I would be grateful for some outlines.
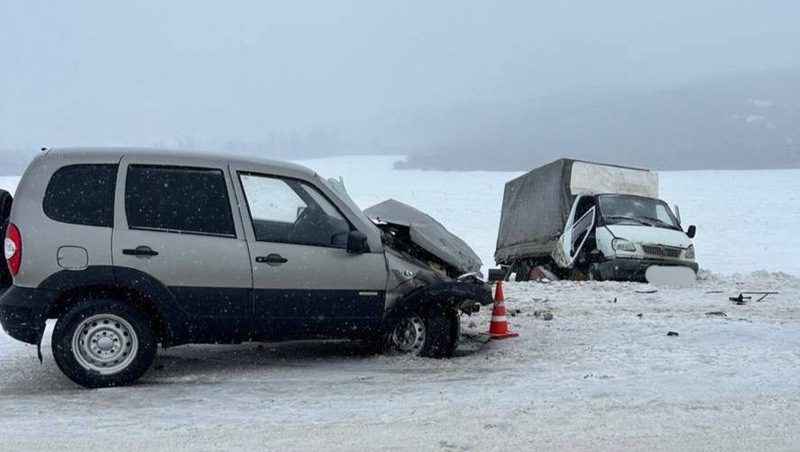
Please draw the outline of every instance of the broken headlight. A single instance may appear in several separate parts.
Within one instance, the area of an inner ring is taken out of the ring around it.
[[[636,246],[634,243],[624,239],[617,238],[612,241],[612,247],[615,251],[636,252]]]

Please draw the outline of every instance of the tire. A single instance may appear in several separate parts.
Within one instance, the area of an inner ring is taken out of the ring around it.
[[[13,198],[9,193],[4,190],[0,189],[0,224],[6,225],[10,216],[12,203],[13,203]]]
[[[522,263],[517,264],[516,269],[516,276],[515,280],[518,282],[525,282],[530,281],[530,274],[532,269],[528,264],[520,262]]]
[[[78,384],[88,388],[123,386],[134,382],[148,370],[154,361],[157,345],[151,322],[141,311],[124,302],[113,300],[87,300],[79,303],[70,309],[57,321],[52,338],[52,351],[57,365],[68,378]]]
[[[596,269],[594,264],[592,264],[588,266],[587,273],[587,280],[592,281],[601,281],[603,280],[601,275],[600,274]]]
[[[9,218],[13,199],[9,193],[3,190],[0,190],[0,243],[4,243],[7,228],[9,223]],[[9,287],[12,283],[12,277],[8,268],[4,253],[0,251],[0,288]]]
[[[433,307],[421,312],[411,311],[400,314],[390,323],[384,336],[384,348],[389,354],[420,356],[435,358],[444,358],[453,356],[457,347],[460,334],[460,324],[457,311],[450,309],[445,309],[441,307]]]

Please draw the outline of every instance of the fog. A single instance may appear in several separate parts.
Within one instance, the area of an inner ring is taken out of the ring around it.
[[[45,1],[1,0],[0,17],[0,172],[9,172],[17,160],[43,146],[84,145],[134,145],[221,149],[284,158],[356,153],[413,154],[425,161],[435,154],[467,155],[464,147],[475,155],[528,155],[522,166],[561,156],[575,145],[574,155],[616,161],[623,159],[648,164],[647,154],[661,152],[650,136],[621,130],[621,136],[635,136],[624,153],[616,154],[614,149],[626,147],[612,129],[603,132],[614,140],[594,147],[592,138],[584,142],[560,141],[559,136],[581,134],[580,124],[556,129],[538,128],[535,136],[508,133],[505,118],[524,129],[531,104],[537,108],[530,121],[575,114],[554,108],[562,97],[577,110],[593,104],[599,116],[614,99],[656,95],[716,77],[731,77],[730,86],[740,86],[737,73],[762,74],[797,66],[800,53],[800,4],[786,1],[733,2],[720,0],[653,2],[631,1],[443,1],[439,2],[339,1],[268,2],[264,1]],[[763,166],[791,166],[800,159],[796,146],[800,77],[791,76],[786,90],[759,97],[758,85],[723,115],[759,116],[780,131],[779,137],[737,151],[755,157],[757,149],[786,145],[775,158],[760,152]],[[779,121],[735,109],[755,99],[784,107]],[[693,161],[678,157],[655,166],[691,168]],[[465,157],[460,167],[498,167]],[[706,145],[685,155],[719,152]],[[727,140],[724,136],[702,137],[713,144]],[[706,154],[702,167],[713,166],[717,160]]]

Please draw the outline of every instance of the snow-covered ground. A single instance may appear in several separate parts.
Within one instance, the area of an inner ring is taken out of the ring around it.
[[[447,360],[374,356],[352,343],[301,343],[179,347],[160,353],[156,364],[138,386],[90,391],[78,388],[58,372],[45,339],[43,366],[37,362],[35,350],[0,333],[0,450],[85,450],[93,447],[135,450],[364,450],[380,448],[399,450],[796,450],[800,440],[800,278],[800,245],[793,235],[800,211],[800,171],[662,172],[662,194],[668,201],[680,203],[684,222],[698,224],[697,248],[701,265],[710,271],[693,288],[654,288],[643,284],[603,282],[508,283],[505,290],[512,329],[521,333],[520,338],[486,343],[478,334],[488,327],[490,310],[462,319],[463,339],[456,358]],[[328,176],[342,175],[354,199],[365,208],[390,196],[426,210],[473,246],[486,263],[491,264],[503,185],[513,173],[458,173],[391,170],[392,157],[347,157],[304,162]],[[781,294],[738,306],[727,299],[742,290],[775,290]],[[0,178],[0,188],[14,188],[16,178]],[[535,315],[542,309],[554,313],[551,322]]]
[[[44,365],[37,362],[34,349],[0,334],[0,450],[88,450],[95,447],[134,450],[365,450],[380,448],[403,450],[796,450],[800,440],[800,280],[789,276],[761,273],[741,278],[712,278],[690,288],[641,293],[647,286],[631,283],[509,283],[505,290],[512,329],[521,334],[519,338],[487,343],[477,335],[489,325],[489,310],[462,319],[464,337],[456,358],[448,360],[372,356],[353,343],[303,343],[181,347],[161,352],[154,367],[137,386],[92,391],[80,389],[63,377],[55,366],[46,339]],[[735,306],[726,297],[747,287],[781,292],[762,301]],[[550,322],[534,315],[540,310],[550,310],[555,316]]]

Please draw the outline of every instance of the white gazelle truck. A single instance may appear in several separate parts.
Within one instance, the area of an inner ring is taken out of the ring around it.
[[[671,210],[668,204],[659,199],[658,174],[654,171],[566,159],[559,159],[508,182],[505,187],[495,259],[508,275],[515,273],[517,280],[528,280],[534,267],[543,266],[562,277],[608,280],[644,280],[653,270],[696,272],[698,267],[692,242],[696,229],[694,225],[683,230],[678,209]]]

